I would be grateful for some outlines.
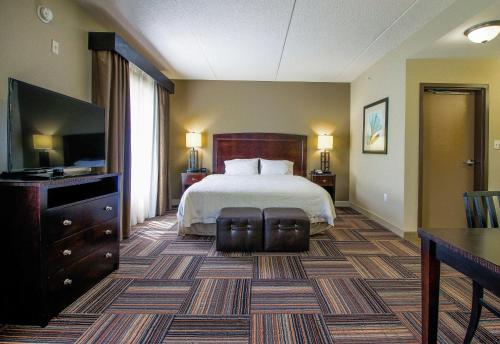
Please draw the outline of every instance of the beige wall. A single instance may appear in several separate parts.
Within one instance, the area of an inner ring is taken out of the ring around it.
[[[0,172],[7,169],[7,137],[6,128],[8,88],[7,79],[12,77],[87,101],[91,100],[91,54],[87,47],[87,32],[103,30],[102,26],[91,18],[74,1],[48,0],[41,1],[29,0],[0,0],[0,98]],[[54,20],[48,24],[44,24],[37,18],[36,8],[39,3],[49,6],[54,14]],[[59,56],[51,53],[51,39],[59,41]]]
[[[350,201],[357,207],[378,217],[395,228],[403,228],[404,184],[404,129],[405,124],[404,115],[404,63],[398,57],[384,59],[384,63],[377,65],[370,70],[369,74],[355,80],[351,85],[351,131],[350,174]],[[362,154],[363,106],[389,96],[388,131],[388,154]],[[384,192],[388,197],[384,203]]]
[[[180,172],[187,168],[187,150],[185,146],[185,132],[190,131],[198,131],[203,133],[203,146],[200,151],[203,167],[212,168],[212,135],[218,133],[245,132],[270,132],[308,135],[308,169],[319,168],[319,152],[316,148],[318,134],[334,133],[334,147],[331,157],[331,164],[337,175],[337,200],[348,201],[349,155],[349,84],[343,83],[262,82],[228,81],[186,81],[176,80],[176,93],[172,96],[171,111],[171,161],[172,199],[180,198]]]
[[[422,59],[408,60],[406,71],[406,120],[407,126],[406,135],[407,155],[406,160],[407,171],[406,176],[409,184],[418,185],[418,146],[419,140],[418,136],[419,120],[419,91],[420,83],[451,83],[482,84],[489,85],[489,136],[488,159],[488,189],[493,190],[500,190],[500,150],[493,150],[493,142],[495,138],[500,140],[500,58],[496,59]],[[406,201],[409,208],[415,210],[408,214],[408,224],[413,228],[417,228],[418,213],[417,209],[418,199],[418,189],[410,188],[406,190]]]
[[[377,62],[351,83],[351,108],[350,191],[350,201],[353,206],[386,225],[399,234],[416,231],[416,206],[414,201],[418,185],[413,177],[417,171],[413,157],[418,153],[418,145],[411,139],[418,128],[406,114],[406,61],[431,44],[491,4],[490,0],[479,0],[475,1],[457,0],[448,8],[402,44]],[[362,133],[362,118],[363,106],[385,97],[389,97],[389,108],[388,155],[363,154],[361,149]],[[383,193],[388,193],[388,201],[384,202]]]

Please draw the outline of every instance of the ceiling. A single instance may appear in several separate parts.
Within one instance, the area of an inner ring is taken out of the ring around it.
[[[454,0],[244,0],[153,0],[146,1],[125,0],[78,0],[96,14],[111,19],[155,56],[161,70],[173,79],[234,80],[337,82],[348,82],[354,79],[372,64],[396,47],[454,2]]]
[[[500,19],[500,1],[495,1],[493,4],[474,16],[431,44],[431,45],[414,56],[414,58],[500,58],[500,37],[484,44],[477,44],[471,43],[463,33],[465,30],[474,25],[488,21]]]

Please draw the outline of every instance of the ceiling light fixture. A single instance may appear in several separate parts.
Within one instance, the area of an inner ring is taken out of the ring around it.
[[[479,24],[475,25],[467,29],[464,33],[465,37],[466,35],[470,41],[474,43],[485,43],[490,41],[494,39],[500,32],[500,20],[495,20],[493,21],[486,22]]]

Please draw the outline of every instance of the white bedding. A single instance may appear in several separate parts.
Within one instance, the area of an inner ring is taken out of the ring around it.
[[[295,207],[303,209],[310,218],[311,223],[326,222],[332,226],[336,216],[332,200],[326,190],[303,177],[288,175],[245,175],[247,176],[214,174],[208,176],[201,181],[189,187],[183,195],[180,202],[177,215],[179,227],[179,234],[194,233],[188,229],[194,223],[211,224],[215,223],[221,209],[225,207],[256,207],[262,209],[270,207]]]

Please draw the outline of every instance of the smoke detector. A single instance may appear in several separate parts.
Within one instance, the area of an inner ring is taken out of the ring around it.
[[[37,9],[37,14],[39,19],[44,23],[49,23],[53,20],[54,16],[52,11],[50,8],[43,6],[38,6]]]

